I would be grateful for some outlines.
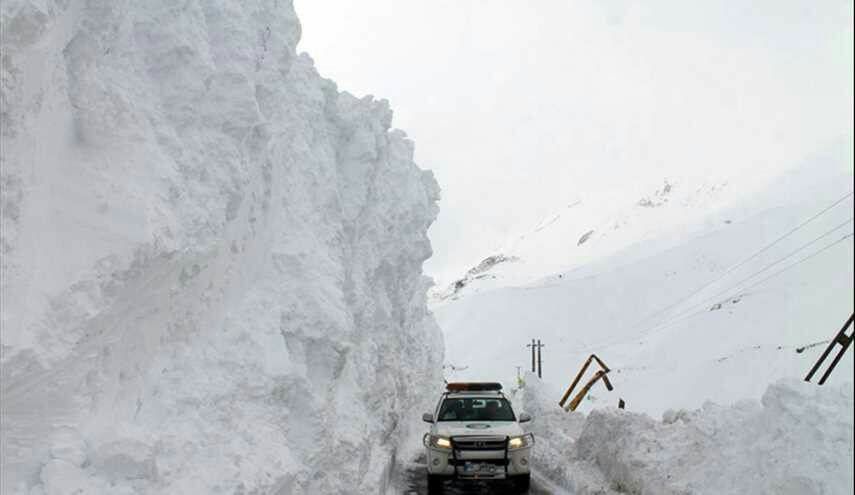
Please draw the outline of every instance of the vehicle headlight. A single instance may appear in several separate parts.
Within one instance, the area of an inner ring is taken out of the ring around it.
[[[533,435],[529,433],[524,435],[512,437],[510,438],[508,446],[509,450],[512,450],[524,448],[532,446],[534,443],[534,439]]]
[[[436,435],[432,435],[426,434],[424,438],[424,442],[426,446],[432,447],[437,449],[450,450],[451,448],[451,442],[449,438],[441,436]]]

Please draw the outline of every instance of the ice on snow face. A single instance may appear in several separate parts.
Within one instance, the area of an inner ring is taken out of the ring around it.
[[[344,94],[317,74],[308,55],[295,55],[300,28],[291,2],[35,2],[3,1],[2,284],[2,492],[43,493],[246,492],[329,493],[377,490],[385,481],[396,442],[422,407],[416,391],[440,380],[441,336],[424,306],[425,283],[420,266],[431,252],[426,230],[436,214],[437,184],[413,163],[413,144],[399,131],[390,130],[392,114],[386,102]]]

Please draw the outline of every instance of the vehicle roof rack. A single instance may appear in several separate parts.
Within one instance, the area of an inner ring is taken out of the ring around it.
[[[476,391],[501,391],[502,387],[501,383],[495,382],[454,382],[446,384],[446,390],[449,392]]]

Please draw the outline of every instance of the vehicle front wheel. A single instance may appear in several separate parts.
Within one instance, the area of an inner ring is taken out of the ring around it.
[[[443,487],[444,477],[438,475],[430,474],[427,475],[428,479],[428,495],[441,495],[444,491]]]

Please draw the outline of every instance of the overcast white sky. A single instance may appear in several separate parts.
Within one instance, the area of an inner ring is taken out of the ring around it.
[[[747,174],[774,174],[839,137],[852,135],[853,81],[853,2],[832,0],[803,1],[572,0],[295,0],[304,30],[300,50],[311,53],[322,75],[335,80],[343,91],[389,99],[395,112],[394,126],[404,129],[415,141],[417,163],[434,171],[443,190],[440,218],[430,231],[435,253],[425,269],[443,281],[456,276],[517,233],[580,194],[620,193],[673,176],[737,178]]]

